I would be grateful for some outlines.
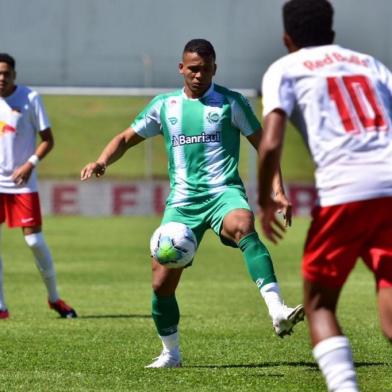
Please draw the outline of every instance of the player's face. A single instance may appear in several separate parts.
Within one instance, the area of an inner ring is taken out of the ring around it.
[[[212,79],[216,71],[216,65],[214,60],[212,57],[204,58],[193,52],[185,52],[182,61],[179,65],[179,72],[183,75],[185,91],[186,95],[191,98],[199,98],[205,93],[212,83]]]
[[[15,87],[15,83],[16,73],[14,69],[8,64],[3,62],[0,62],[0,96],[2,97],[6,97],[10,95],[14,91]]]

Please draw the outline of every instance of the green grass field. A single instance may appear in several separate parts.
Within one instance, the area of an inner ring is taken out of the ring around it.
[[[106,143],[117,133],[128,127],[133,119],[150,99],[146,97],[103,97],[69,96],[45,96],[44,100],[52,125],[56,142],[55,150],[40,164],[40,172],[41,178],[78,178],[81,169],[86,163],[96,159]],[[291,129],[287,133],[282,165],[285,181],[301,181],[308,182],[312,180],[312,165],[307,152],[297,132]],[[130,151],[119,161],[109,169],[108,173],[112,178],[143,178],[146,173],[146,141]],[[166,157],[161,136],[148,140],[151,145],[151,158],[148,164],[152,177],[166,177]],[[247,179],[249,163],[248,150],[248,143],[244,138],[241,145],[241,157],[240,166],[243,179]],[[259,116],[261,111],[259,100],[254,100],[252,104]]]
[[[44,230],[55,259],[62,296],[76,308],[80,317],[73,320],[63,320],[47,307],[45,291],[31,256],[18,230],[3,230],[2,247],[4,261],[6,297],[12,318],[1,322],[0,391],[255,391],[310,392],[325,391],[324,382],[312,358],[305,324],[298,326],[293,336],[281,340],[274,336],[265,306],[248,276],[239,251],[222,246],[214,234],[208,234],[201,245],[193,266],[184,272],[178,295],[182,316],[180,325],[184,368],[178,369],[143,369],[161,349],[150,315],[150,268],[148,254],[149,235],[158,224],[160,217],[114,218],[46,217]],[[362,392],[391,392],[392,379],[390,347],[379,333],[372,278],[363,265],[358,265],[343,292],[338,315],[351,341]],[[301,301],[300,265],[301,249],[308,223],[307,219],[296,219],[285,240],[278,246],[269,246],[275,261],[275,266],[286,302],[295,304]]]

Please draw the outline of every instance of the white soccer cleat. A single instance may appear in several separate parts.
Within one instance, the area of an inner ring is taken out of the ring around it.
[[[175,353],[167,351],[162,351],[162,353],[150,364],[144,367],[147,368],[178,368],[182,366],[181,363],[181,358],[179,353]]]
[[[286,335],[290,335],[293,331],[293,327],[299,322],[304,320],[305,315],[304,306],[301,304],[294,308],[290,308],[286,306],[283,306],[281,314],[273,319],[273,327],[277,335],[282,338]]]

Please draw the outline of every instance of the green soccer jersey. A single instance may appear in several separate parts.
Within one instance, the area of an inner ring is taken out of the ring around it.
[[[131,126],[141,137],[146,138],[161,134],[164,138],[168,159],[168,166],[171,191],[167,202],[167,206],[177,206],[186,205],[197,202],[208,196],[220,193],[227,187],[244,188],[239,175],[238,170],[240,135],[249,136],[260,128],[260,124],[245,97],[238,93],[217,85],[212,84],[208,91],[199,99],[188,98],[182,90],[160,95],[154,98],[136,118]]]

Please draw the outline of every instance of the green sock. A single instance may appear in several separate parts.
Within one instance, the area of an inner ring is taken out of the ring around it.
[[[159,336],[167,336],[177,332],[177,329],[180,317],[179,310],[175,295],[170,296],[166,297],[161,297],[157,296],[155,292],[153,292],[152,299],[152,316],[156,326]]]
[[[252,279],[256,284],[259,289],[269,283],[277,282],[271,257],[267,249],[259,238],[257,233],[254,232],[247,235],[240,240],[238,245],[244,255],[246,265],[249,273]]]

